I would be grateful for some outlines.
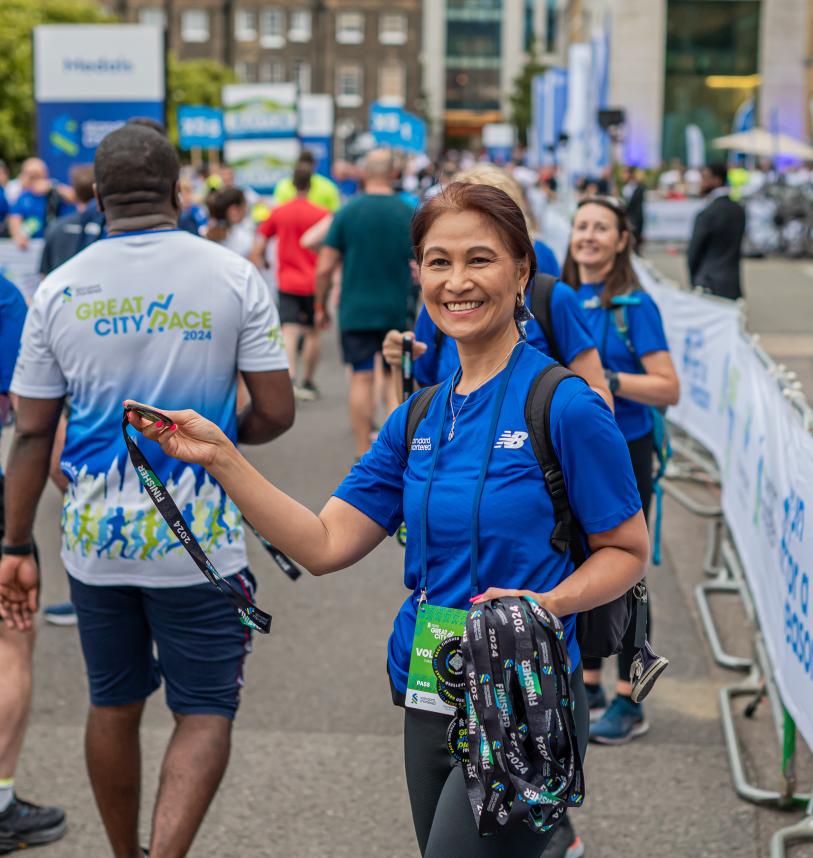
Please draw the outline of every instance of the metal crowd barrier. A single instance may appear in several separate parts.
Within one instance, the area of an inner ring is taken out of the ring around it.
[[[796,725],[783,704],[774,678],[748,584],[733,542],[728,538],[721,506],[701,503],[676,483],[683,482],[720,486],[720,473],[712,457],[690,436],[673,427],[673,450],[677,458],[665,475],[663,491],[688,511],[708,521],[708,542],[702,571],[711,579],[698,585],[695,591],[700,617],[716,662],[725,668],[749,672],[742,681],[722,689],[719,696],[722,726],[734,789],[741,798],[755,804],[783,810],[794,810],[805,806],[805,816],[798,822],[775,832],[770,842],[770,858],[786,858],[788,844],[813,841],[813,794],[796,792]],[[781,770],[778,789],[767,789],[750,782],[747,777],[736,729],[733,701],[744,696],[751,699],[743,714],[752,718],[760,703],[767,699],[782,754]],[[734,594],[740,598],[746,616],[754,628],[753,656],[748,658],[727,653],[724,649],[713,620],[709,600],[711,594]],[[740,302],[741,332],[762,364],[775,380],[783,395],[802,419],[806,431],[813,433],[813,411],[808,404],[798,378],[784,366],[773,361],[760,345],[758,336],[745,331],[744,303]],[[645,262],[650,273],[662,282],[669,282]]]

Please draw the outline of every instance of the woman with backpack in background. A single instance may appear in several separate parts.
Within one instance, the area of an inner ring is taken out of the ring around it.
[[[659,311],[651,297],[641,289],[632,266],[631,232],[622,202],[609,197],[589,197],[580,201],[574,220],[569,249],[563,270],[563,280],[575,290],[588,325],[597,344],[609,387],[615,401],[615,419],[628,445],[644,514],[648,518],[653,489],[653,458],[655,421],[661,418],[652,411],[678,403],[679,383],[670,355]],[[601,659],[584,659],[584,674],[591,714],[590,740],[604,744],[622,744],[645,733],[649,728],[641,705],[631,700],[630,670],[635,653],[635,619],[628,628],[618,662],[619,676],[615,697],[608,708],[601,684]]]
[[[405,556],[405,584],[409,592],[395,620],[388,648],[388,669],[394,702],[404,705],[405,768],[416,834],[423,858],[539,858],[557,828],[540,833],[508,814],[503,828],[493,837],[480,838],[462,764],[453,764],[448,750],[449,715],[414,708],[418,693],[408,685],[411,665],[418,659],[416,626],[452,608],[464,613],[488,599],[523,597],[562,619],[561,640],[570,673],[562,716],[537,729],[540,719],[528,717],[525,727],[536,749],[553,748],[552,736],[567,729],[572,754],[560,780],[567,783],[587,745],[588,717],[576,631],[576,614],[621,598],[642,577],[650,546],[626,445],[608,406],[579,378],[565,372],[524,340],[525,292],[535,275],[535,257],[522,212],[506,194],[492,187],[454,183],[422,207],[412,222],[412,236],[427,311],[459,351],[460,367],[434,391],[421,391],[393,412],[370,450],[353,468],[318,515],[272,486],[247,462],[216,426],[192,411],[168,412],[169,427],[127,412],[131,424],[159,443],[166,455],[204,465],[263,536],[317,576],[355,564],[406,521],[411,534]],[[579,565],[575,559],[582,544],[571,528],[564,546],[548,538],[564,520],[556,515],[565,501],[569,520],[584,532],[592,555]],[[534,442],[539,437],[538,409],[545,414],[544,432],[556,473],[547,488]],[[521,661],[523,687],[536,707],[544,697],[534,689],[534,665],[545,653]],[[548,699],[557,707],[560,698],[548,684]],[[471,611],[469,619],[490,609],[483,606]],[[561,763],[557,757],[542,768]]]
[[[559,279],[560,271],[553,252],[537,237],[533,242],[538,281],[529,288],[526,303],[531,306],[531,293],[534,288],[546,288],[549,295],[544,299],[546,319],[531,319],[525,324],[528,343],[579,375],[612,406],[594,339],[588,329],[575,296]],[[420,386],[432,385],[452,374],[460,363],[454,340],[445,336],[435,324],[424,306],[420,311],[415,325],[413,349],[415,379]],[[534,235],[533,223],[529,215],[521,186],[504,170],[491,164],[483,164],[455,176],[455,181],[498,188],[509,196],[522,212],[530,235]],[[403,348],[403,332],[389,331],[383,344],[383,355],[392,368],[400,368]],[[393,383],[400,385],[400,379],[393,373]]]

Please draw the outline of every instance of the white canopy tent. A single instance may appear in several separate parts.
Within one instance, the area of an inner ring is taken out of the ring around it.
[[[716,138],[711,143],[715,147],[757,156],[768,157],[783,157],[796,158],[806,161],[813,161],[813,147],[787,135],[778,133],[774,134],[763,128],[755,128],[748,131]]]

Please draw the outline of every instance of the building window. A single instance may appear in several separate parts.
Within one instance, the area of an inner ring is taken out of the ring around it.
[[[381,103],[391,106],[402,107],[405,100],[406,77],[405,66],[399,62],[388,62],[379,68],[378,79],[378,99]]]
[[[363,102],[363,67],[357,63],[345,63],[337,65],[336,74],[336,99],[338,107],[360,107]]]
[[[364,14],[361,12],[339,12],[336,16],[336,42],[342,44],[361,44],[364,40]]]
[[[234,36],[237,41],[250,42],[257,40],[257,20],[256,11],[249,9],[236,9],[234,17]]]
[[[557,31],[558,19],[557,0],[546,0],[545,13],[545,49],[547,53],[552,53],[556,51],[557,41]]]
[[[285,18],[284,11],[279,8],[264,8],[260,14],[260,42],[263,47],[268,48],[282,48],[285,44]]]
[[[666,49],[663,118],[662,157],[665,162],[675,158],[687,161],[685,127],[696,123],[707,142],[735,130],[737,118],[751,109],[758,94],[759,78],[759,47],[761,4],[755,0],[669,0],[667,8]],[[721,155],[708,142],[706,156],[711,159]]]
[[[403,13],[385,13],[380,15],[379,22],[379,40],[381,44],[390,45],[402,45],[406,43],[407,39],[407,16]]]
[[[310,10],[300,10],[291,11],[290,16],[290,26],[288,34],[288,39],[293,42],[308,42],[311,38],[311,14]]]
[[[164,29],[166,25],[166,17],[165,10],[160,7],[140,7],[138,14],[139,23],[145,25],[156,26]]]
[[[236,63],[235,70],[239,81],[245,83],[252,83],[257,82],[257,63],[246,61],[240,61]]]
[[[210,36],[209,11],[200,9],[187,9],[182,12],[181,17],[181,37],[184,42],[197,43],[207,42]]]
[[[259,81],[265,83],[282,83],[286,82],[286,71],[284,62],[280,61],[264,61],[259,64]]]
[[[293,65],[292,81],[296,84],[299,94],[310,93],[311,89],[311,66],[309,62],[302,60],[294,60]]]

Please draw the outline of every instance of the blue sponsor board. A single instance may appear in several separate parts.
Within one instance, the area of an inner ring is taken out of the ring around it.
[[[37,102],[37,138],[39,155],[46,163],[52,176],[62,182],[68,182],[70,168],[76,164],[93,162],[97,146],[106,135],[134,117],[148,117],[164,123],[164,102],[156,101],[134,102]]]
[[[224,140],[223,115],[221,109],[200,105],[185,105],[178,108],[177,115],[177,120],[179,139],[179,147],[185,151],[195,148],[208,149],[212,148],[217,149],[222,148]]]
[[[370,131],[378,144],[413,152],[426,152],[426,124],[424,120],[400,108],[387,106],[374,102],[370,107],[369,120]]]

